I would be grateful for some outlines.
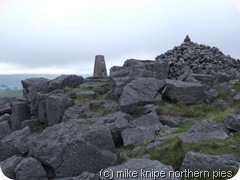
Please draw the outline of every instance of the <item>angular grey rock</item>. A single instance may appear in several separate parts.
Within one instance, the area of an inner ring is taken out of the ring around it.
[[[17,101],[17,99],[15,98],[0,98],[0,116],[5,114],[6,113],[10,114],[12,113],[11,104],[13,102]]]
[[[126,114],[121,112],[116,112],[118,113],[110,114],[100,118],[102,120],[106,123],[106,126],[108,126],[111,132],[115,145],[116,146],[121,146],[123,145],[123,141],[122,138],[121,133],[124,129],[133,127],[133,125],[129,123],[129,122],[126,118]]]
[[[213,84],[214,79],[212,75],[204,74],[193,74],[195,73],[189,75],[191,76],[197,80],[201,82],[201,83],[211,87]]]
[[[48,93],[48,87],[49,79],[43,78],[29,78],[31,79],[22,80],[21,82],[23,87],[23,91],[24,95],[28,102],[29,103],[30,113],[34,115],[38,114],[38,102],[39,104],[38,96],[41,94]]]
[[[77,119],[82,117],[82,108],[78,106],[74,105],[76,106],[70,107],[64,111],[64,116],[63,114],[62,122],[66,122],[72,120]]]
[[[211,120],[204,120],[206,121],[196,123],[188,132],[184,134],[179,136],[183,143],[195,142],[199,142],[204,140],[213,139],[225,139],[230,136],[228,136],[228,130],[223,126]]]
[[[125,146],[138,145],[142,145],[142,144],[150,142],[154,140],[156,135],[154,131],[149,131],[145,129],[135,128],[127,128],[122,131],[121,134],[123,141],[123,145]]]
[[[179,125],[183,120],[183,118],[175,116],[164,115],[160,115],[159,118],[160,122],[164,125],[166,125],[170,127],[178,127]]]
[[[148,104],[144,106],[144,114],[147,114],[152,112],[156,112],[156,111],[158,107],[156,105],[152,104]]]
[[[49,96],[48,97],[46,101],[46,105],[47,119],[47,124],[48,126],[52,126],[61,122],[64,114],[64,111],[72,105],[73,103],[72,101],[68,99],[68,97],[64,94],[53,94]]]
[[[232,94],[231,88],[229,84],[225,82],[224,83],[213,86],[213,90],[214,89],[219,93],[217,94],[221,94],[223,96],[231,96]]]
[[[199,104],[204,103],[207,97],[205,91],[206,91],[206,87],[203,85],[199,83],[186,82],[177,80],[166,80],[166,90],[164,94],[164,97],[174,102],[182,102],[186,104],[192,105],[193,104]]]
[[[177,178],[169,177],[169,171],[174,172],[173,168],[170,166],[165,165],[155,160],[151,160],[143,158],[139,158],[137,159],[131,159],[128,161],[120,165],[111,167],[108,168],[103,170],[102,172],[113,172],[114,175],[112,179],[113,180],[121,179],[126,180],[132,180],[139,179],[150,180],[154,179],[159,180],[168,180],[179,179]],[[98,180],[101,177],[105,180],[107,180],[110,178],[104,178],[101,174],[101,172],[97,174]],[[134,176],[129,176],[128,172],[133,172],[134,170],[135,174],[131,174]],[[154,172],[156,172],[154,178]],[[152,174],[149,172],[153,172]]]
[[[28,108],[28,104],[25,102],[13,102],[11,108],[12,106],[12,113],[10,119],[10,123],[12,130],[18,130],[22,128],[21,123],[23,122],[21,121],[27,120],[31,118],[30,115],[30,113]]]
[[[214,80],[213,84],[214,82],[214,85],[220,84],[225,82],[229,82],[232,78],[228,73],[230,72],[219,72],[217,73],[212,73],[212,75]]]
[[[227,128],[230,130],[236,131],[240,131],[240,114],[230,114],[226,117],[225,122],[226,129]]]
[[[22,130],[18,130],[6,136],[2,139],[0,141],[0,161],[6,160],[8,158],[14,155],[17,155],[24,154],[28,151],[28,147],[27,142],[31,134],[32,134],[28,126],[23,129]]]
[[[101,125],[81,125],[81,123],[78,119],[74,121],[69,121],[65,123],[61,123],[51,127],[46,128],[42,133],[38,135],[31,139],[30,146],[29,155],[36,158],[51,169],[56,176],[56,178],[73,176],[77,176],[84,172],[97,172],[104,168],[118,164],[117,163],[117,158],[114,143],[111,134],[110,130],[105,126]]]
[[[120,109],[123,111],[133,113],[137,105],[144,105],[152,103],[157,103],[162,101],[162,99],[161,92],[164,87],[165,83],[164,81],[155,79],[153,78],[140,78],[138,79],[133,81],[125,86],[123,90],[122,94],[120,98]]]
[[[15,155],[11,157],[2,162],[1,167],[1,169],[5,176],[11,179],[15,179],[16,178],[14,172],[14,170],[16,167],[20,162],[23,158],[23,157],[16,155]]]
[[[169,64],[164,62],[159,62],[155,61],[145,60],[127,59],[129,60],[126,60],[123,66],[124,67],[115,66],[110,69],[110,76],[114,81],[113,92],[118,98],[121,94],[124,86],[132,81],[132,80],[140,78],[149,78],[162,79],[166,79],[168,76],[169,68]]]
[[[1,139],[7,135],[12,133],[12,130],[11,129],[8,121],[2,121],[4,122],[0,122],[0,139]]]
[[[40,125],[41,125],[40,121],[37,117],[36,119],[26,120],[22,121],[22,126],[21,124],[22,128],[28,127],[27,126],[32,130],[36,127]]]
[[[49,90],[49,92],[51,92],[56,89],[64,89],[65,87],[74,88],[78,86],[82,83],[84,82],[84,80],[82,76],[72,75],[62,75],[50,81],[48,86]]]
[[[6,113],[0,116],[0,122],[6,121],[10,122],[10,114]]]
[[[207,96],[207,99],[211,101],[212,100],[218,96],[218,92],[214,89],[210,89],[206,91],[205,92]]]
[[[152,112],[150,113],[145,115],[141,117],[136,119],[131,122],[134,126],[134,128],[128,128],[123,130],[121,134],[122,134],[123,144],[125,146],[134,145],[138,145],[150,142],[154,140],[157,133],[158,133],[165,130],[165,127],[160,123],[158,115],[157,116],[156,112]]]
[[[27,157],[27,158],[22,159],[18,165],[16,167],[14,171],[17,180],[48,180],[47,175],[43,167],[40,162],[35,159],[31,157]]]
[[[158,115],[157,116],[156,112],[152,112],[152,113],[147,114],[143,116],[132,121],[132,124],[136,127],[140,129],[151,131],[155,132],[154,133],[158,131],[163,130],[164,128],[163,124],[160,123]]]
[[[233,100],[238,101],[240,101],[240,93],[239,93],[233,97]]]
[[[189,169],[191,171],[208,171],[210,172],[214,170],[218,171],[220,169],[223,171],[227,171],[231,170],[237,172],[239,169],[239,162],[237,158],[231,155],[212,155],[200,153],[191,152],[191,151],[187,153],[186,153],[185,157],[182,163],[181,170]]]

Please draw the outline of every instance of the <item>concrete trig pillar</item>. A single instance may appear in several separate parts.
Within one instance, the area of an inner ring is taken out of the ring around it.
[[[105,60],[103,55],[96,55],[95,58],[95,64],[94,68],[93,77],[107,77],[107,72],[106,67]]]

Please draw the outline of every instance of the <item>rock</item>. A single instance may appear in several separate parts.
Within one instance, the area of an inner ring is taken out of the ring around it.
[[[161,92],[164,87],[165,83],[164,81],[155,79],[153,78],[140,78],[138,79],[133,81],[124,87],[122,94],[120,98],[120,109],[123,111],[133,113],[136,108],[136,106],[140,105],[144,105],[152,103],[157,103],[162,101]]]
[[[123,66],[124,67],[115,66],[110,69],[110,75],[111,77],[114,81],[113,92],[118,98],[121,94],[124,86],[132,81],[132,80],[140,78],[150,78],[161,79],[165,79],[168,77],[169,65],[168,63],[163,62],[159,62],[147,60],[143,60],[130,59],[126,60]]]
[[[218,93],[219,95],[224,96],[231,96],[232,94],[231,88],[229,84],[225,82],[225,83],[220,84],[213,86],[213,90],[214,88]]]
[[[10,117],[10,121],[11,129],[14,130],[18,130],[22,128],[21,123],[25,120],[30,119],[30,113],[28,108],[28,104],[25,102],[13,102],[11,108],[12,106],[12,113]]]
[[[71,106],[73,102],[67,98],[68,97],[64,94],[53,94],[49,96],[48,97],[46,103],[47,121],[48,126],[52,126],[61,122],[64,114],[64,111]]]
[[[26,120],[22,121],[22,128],[27,127],[27,126],[32,130],[36,127],[40,125],[41,125],[40,121],[37,117],[36,119]]]
[[[6,176],[11,179],[15,179],[16,177],[15,178],[14,170],[16,167],[20,162],[23,158],[23,157],[16,155],[15,155],[11,157],[2,162],[1,167],[1,169],[5,176]]]
[[[210,89],[206,91],[205,92],[207,96],[207,99],[211,101],[212,100],[215,98],[217,98],[218,94],[218,92],[214,89]]]
[[[239,93],[233,97],[233,100],[238,101],[240,101],[240,93]]]
[[[185,43],[188,42],[192,41],[191,40],[188,35],[187,35],[184,40]]]
[[[0,122],[2,122],[6,121],[10,122],[10,115],[6,113],[0,116]]]
[[[83,172],[81,175],[73,177],[61,178],[51,179],[54,180],[94,180],[95,174],[93,173],[87,172]]]
[[[43,167],[40,162],[33,158],[29,157],[22,159],[18,165],[16,167],[14,171],[15,175],[16,175],[16,179],[21,180],[48,180],[46,173]]]
[[[15,98],[0,98],[0,116],[6,114],[4,113],[10,114],[12,113],[11,104],[13,102],[17,101],[17,99]]]
[[[25,127],[24,129],[20,130],[18,130],[6,136],[0,140],[0,161],[3,161],[14,155],[19,155],[24,154],[28,151],[28,147],[27,142],[31,134],[29,127]]]
[[[123,141],[123,145],[126,146],[137,145],[141,145],[145,143],[146,142],[150,142],[154,140],[155,138],[155,133],[152,131],[148,131],[143,129],[135,128],[127,128],[122,131],[121,134]]]
[[[236,78],[240,77],[239,68],[239,61],[223,54],[220,50],[215,47],[212,47],[200,44],[195,43],[190,40],[190,38],[186,37],[183,43],[179,46],[175,46],[173,49],[169,50],[163,54],[157,56],[155,59],[160,62],[164,62],[170,65],[168,76],[169,79],[177,79],[181,76],[186,72],[185,68],[188,67],[190,68],[189,71],[195,74],[205,74],[212,75],[214,80],[214,85],[224,82],[228,82],[229,79]]]
[[[239,161],[234,156],[230,155],[212,155],[200,153],[191,152],[191,151],[187,153],[186,153],[185,157],[182,163],[181,169],[180,170],[184,171],[186,168],[186,170],[195,171],[209,171],[211,174],[211,171],[216,170],[214,171],[219,171],[219,169],[222,171],[232,171],[237,172],[239,168]]]
[[[29,142],[30,146],[29,155],[36,158],[51,170],[56,177],[51,177],[53,178],[68,177],[73,176],[77,176],[84,172],[92,172],[94,173],[99,171],[103,168],[109,167],[117,164],[117,158],[114,143],[111,134],[110,130],[105,126],[101,125],[81,125],[81,120],[76,120],[74,121],[69,121],[65,123],[61,123],[51,127],[46,128],[44,131]]]
[[[124,129],[133,127],[126,118],[126,114],[121,112],[116,112],[118,113],[110,114],[100,118],[102,120],[106,123],[106,126],[108,126],[111,132],[115,145],[116,146],[121,146],[123,145],[123,141],[122,138],[121,133]]]
[[[199,122],[194,125],[193,126],[188,132],[184,134],[179,136],[183,143],[196,142],[200,142],[204,140],[215,139],[225,139],[230,136],[228,136],[228,131],[226,128],[219,124],[211,120],[204,120],[203,122]]]
[[[63,114],[62,122],[66,122],[72,120],[77,119],[82,117],[82,108],[78,106],[74,105],[76,106],[70,107],[64,111],[64,116]]]
[[[170,127],[178,127],[179,125],[183,120],[183,118],[174,116],[164,115],[160,115],[159,118],[160,122],[164,125],[166,125]]]
[[[206,98],[207,97],[205,93],[206,87],[199,83],[186,82],[182,81],[174,80],[166,80],[166,90],[164,94],[164,97],[174,102],[182,102],[186,104],[192,105],[193,104],[200,104],[205,102]]]
[[[38,114],[38,105],[39,101],[38,100],[38,96],[41,94],[48,93],[48,87],[49,79],[43,78],[32,78],[24,80],[21,81],[23,88],[23,92],[24,96],[27,100],[28,104],[29,102],[30,113],[36,115],[34,114]]]
[[[84,82],[84,80],[82,76],[72,75],[62,75],[54,79],[49,82],[49,92],[50,92],[56,89],[64,89],[66,87],[72,88],[76,88],[78,86],[82,83]]]
[[[142,179],[148,179],[146,180],[154,179],[161,180],[159,179],[166,180],[164,179],[169,180],[178,179],[176,178],[169,177],[169,171],[174,172],[173,168],[170,166],[165,165],[155,160],[151,160],[143,158],[139,158],[137,159],[131,159],[128,161],[120,165],[111,167],[105,169],[97,175],[97,176],[99,180],[101,176],[104,180],[111,179],[109,178],[104,178],[101,173],[106,172],[112,172],[114,176],[111,178],[112,180],[123,179],[129,180]]]
[[[156,112],[156,111],[158,107],[156,105],[152,104],[148,104],[144,106],[144,114],[147,114],[152,112]]]
[[[164,129],[164,126],[160,123],[158,115],[157,116],[156,112],[151,112],[153,113],[150,113],[134,120],[132,122],[133,125],[138,128],[141,129],[149,131],[153,131],[154,133],[156,132]]]
[[[201,82],[203,84],[211,87],[213,84],[213,80],[214,82],[213,77],[212,75],[204,74],[193,74],[195,73],[189,75],[191,76],[196,79],[196,80]]]
[[[225,122],[226,129],[227,128],[230,130],[236,131],[240,131],[240,115],[238,114],[230,114],[226,117]]]
[[[1,139],[7,135],[12,133],[12,130],[11,129],[8,121],[2,121],[4,122],[0,122],[0,139]]]

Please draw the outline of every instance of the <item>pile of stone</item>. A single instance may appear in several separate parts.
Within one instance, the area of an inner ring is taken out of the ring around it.
[[[225,73],[232,77],[240,77],[240,70],[239,72],[240,65],[240,60],[237,60],[229,56],[224,55],[218,48],[195,43],[191,41],[189,37],[187,36],[182,44],[173,48],[173,49],[169,50],[163,54],[157,56],[155,59],[160,62],[167,62],[170,66],[168,78],[173,79],[177,79],[183,74],[187,72],[199,74],[208,74],[221,73]]]

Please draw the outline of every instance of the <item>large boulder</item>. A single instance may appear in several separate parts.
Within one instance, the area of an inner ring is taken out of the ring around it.
[[[226,179],[232,178],[231,177],[231,176],[226,177],[228,176],[225,175],[230,173],[230,175],[234,176],[233,172],[234,172],[236,173],[239,169],[239,160],[235,157],[231,155],[213,155],[191,152],[191,151],[187,153],[186,153],[185,157],[182,163],[181,169],[179,170],[184,171],[184,170],[197,171],[207,171],[210,173],[214,172],[213,173],[212,175],[216,175],[215,176],[216,179],[221,177],[223,178],[223,174],[224,175]]]
[[[228,130],[223,126],[211,120],[204,120],[203,122],[199,122],[194,125],[193,126],[190,130],[182,135],[179,136],[183,143],[196,142],[200,142],[204,140],[215,139],[226,139],[228,136]]]
[[[156,136],[156,134],[165,129],[165,127],[160,123],[158,115],[157,116],[156,112],[153,112],[136,119],[131,122],[134,126],[133,127],[124,129],[121,133],[123,141],[123,145],[126,146],[134,145],[138,145],[150,142],[154,140]]]
[[[49,92],[50,92],[56,89],[64,89],[65,87],[74,88],[78,86],[82,83],[84,82],[84,80],[82,76],[72,75],[62,75],[50,81],[49,84],[48,89],[49,87]]]
[[[5,176],[6,176],[11,179],[15,179],[16,177],[14,171],[14,170],[16,167],[20,162],[20,161],[24,158],[18,155],[15,155],[7,159],[1,163],[1,169]]]
[[[136,106],[140,105],[144,105],[152,103],[158,103],[162,101],[162,97],[161,93],[166,83],[162,80],[158,80],[153,78],[140,78],[138,79],[133,81],[125,86],[123,90],[122,94],[120,98],[120,109],[123,111],[133,113],[136,108]]]
[[[70,107],[64,111],[64,116],[63,114],[62,122],[66,122],[70,120],[78,119],[82,117],[82,108],[78,106],[74,105],[76,106]]]
[[[22,159],[16,167],[14,171],[17,180],[48,180],[47,175],[43,167],[40,162],[35,159],[31,157],[27,157],[27,158]]]
[[[10,122],[10,114],[6,113],[0,116],[0,122],[2,122],[6,121]]]
[[[1,161],[5,160],[14,155],[23,155],[28,152],[28,146],[27,142],[29,139],[31,134],[32,134],[28,126],[21,130],[18,130],[6,136],[0,140],[0,161]]]
[[[166,90],[164,94],[164,97],[174,102],[182,102],[186,104],[200,104],[206,101],[207,96],[205,92],[206,91],[206,87],[203,85],[199,83],[187,82],[176,80],[166,80]]]
[[[124,86],[130,82],[135,79],[142,78],[153,78],[165,80],[168,77],[169,65],[168,63],[148,60],[143,60],[129,59],[125,61],[123,66],[122,67],[118,66],[115,66],[110,69],[110,77],[114,80],[113,91],[115,95],[119,97],[121,94]]]
[[[28,107],[28,103],[26,102],[13,102],[11,108],[12,106],[12,113],[10,117],[10,123],[12,130],[18,130],[22,128],[22,121],[30,119],[31,117]]]
[[[4,122],[0,122],[0,139],[1,139],[7,135],[12,133],[12,130],[11,129],[8,121],[2,121]]]
[[[0,116],[5,114],[6,113],[10,114],[12,113],[11,104],[13,102],[17,101],[17,99],[15,98],[0,98]]]
[[[115,180],[120,179],[131,180],[140,179],[149,180],[153,179],[160,180],[168,180],[179,179],[177,178],[171,177],[170,178],[171,174],[170,172],[174,172],[173,168],[170,166],[165,165],[155,160],[151,160],[143,158],[140,158],[136,159],[131,159],[128,161],[122,164],[117,166],[113,166],[103,170],[96,175],[99,179],[107,180],[110,179]],[[104,174],[108,174],[108,171],[110,176],[107,179],[104,175]]]
[[[39,101],[38,100],[38,96],[41,94],[48,93],[48,84],[50,80],[45,78],[29,78],[31,79],[22,80],[21,82],[23,87],[23,91],[24,95],[27,100],[29,104],[30,113],[33,115],[37,115],[38,113],[38,105]]]
[[[61,122],[64,114],[64,111],[70,107],[73,103],[73,101],[69,99],[68,99],[67,95],[59,93],[60,94],[55,94],[49,95],[46,101],[46,106],[47,120],[47,124],[48,126],[52,126]]]
[[[226,117],[225,122],[225,126],[230,130],[236,131],[240,131],[240,114],[230,114]]]
[[[110,130],[106,126],[102,125],[87,125],[84,123],[81,124],[81,120],[75,120],[73,121],[69,121],[65,123],[61,123],[51,127],[46,128],[42,133],[35,137],[29,142],[30,146],[29,155],[36,158],[47,167],[48,167],[55,176],[50,178],[62,177],[77,176],[84,172],[92,172],[94,173],[99,171],[103,168],[109,167],[117,164],[117,158],[114,144],[112,136]]]

